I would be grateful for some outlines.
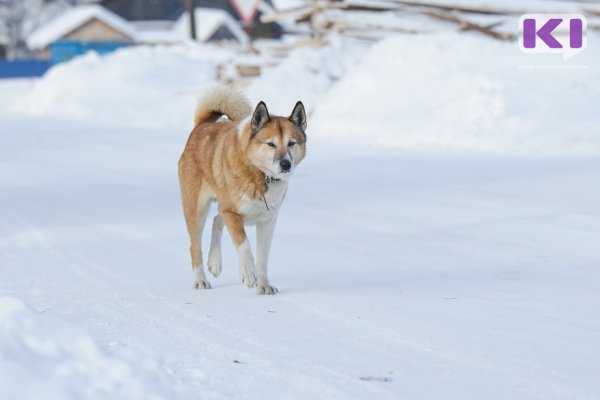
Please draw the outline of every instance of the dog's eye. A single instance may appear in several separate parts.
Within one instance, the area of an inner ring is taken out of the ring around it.
[[[271,142],[268,142],[267,145],[273,148],[277,148],[276,147],[275,143]]]
[[[291,141],[288,143],[288,147],[292,147],[297,143],[295,142]]]

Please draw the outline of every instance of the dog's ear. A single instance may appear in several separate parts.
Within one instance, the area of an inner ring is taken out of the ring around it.
[[[289,118],[289,120],[295,124],[299,128],[303,131],[305,131],[307,127],[307,121],[305,109],[302,102],[298,101],[295,106]]]
[[[261,100],[256,107],[253,114],[251,121],[251,126],[254,131],[261,129],[270,119],[269,113],[265,103]]]

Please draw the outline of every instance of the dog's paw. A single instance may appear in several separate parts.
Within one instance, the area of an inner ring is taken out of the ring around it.
[[[222,262],[220,257],[216,256],[209,255],[209,260],[208,258],[207,266],[209,271],[214,277],[218,277],[220,274],[222,270]]]
[[[240,277],[242,281],[247,287],[251,288],[255,287],[257,282],[257,278],[255,270],[254,265],[250,263],[245,263],[247,264],[240,265]]]
[[[199,268],[194,268],[193,270],[194,282],[194,288],[197,289],[210,289],[211,285],[210,284],[206,278],[204,273],[201,267]]]
[[[205,279],[203,280],[196,280],[194,283],[194,288],[197,289],[210,289],[211,287],[210,283]]]
[[[278,293],[278,289],[276,287],[269,285],[258,285],[257,288],[257,294],[262,295],[274,295]]]

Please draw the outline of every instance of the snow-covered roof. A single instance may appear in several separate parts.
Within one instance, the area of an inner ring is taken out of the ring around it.
[[[291,9],[308,5],[308,1],[304,0],[272,0],[273,7],[277,10],[279,11],[283,11]]]
[[[174,28],[175,22],[167,20],[151,20],[147,21],[132,21],[130,22],[136,31],[136,42],[143,44],[168,44],[177,43],[182,41],[181,37],[175,32]]]
[[[200,41],[205,42],[210,38],[221,25],[226,26],[241,44],[247,44],[249,40],[248,36],[237,22],[226,12],[220,9],[204,8],[195,8],[196,30],[196,36]],[[173,29],[180,39],[190,38],[189,14],[185,11],[177,21]]]
[[[137,43],[142,44],[167,44],[178,43],[182,41],[181,35],[176,32],[172,29],[146,29],[144,30],[138,30],[136,34]]]
[[[99,5],[82,5],[70,9],[56,18],[36,29],[27,39],[27,44],[30,49],[42,49],[76,29],[92,19],[97,19],[130,38],[134,40],[136,36],[135,30],[127,21],[116,14]]]

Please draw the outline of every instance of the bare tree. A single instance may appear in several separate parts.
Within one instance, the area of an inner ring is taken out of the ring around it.
[[[4,37],[7,42],[7,58],[11,59],[28,57],[29,53],[26,43],[27,36],[36,28],[50,18],[54,17],[61,12],[70,7],[83,3],[92,3],[96,0],[55,0],[51,1],[45,0],[0,0],[0,38]]]
[[[24,32],[24,24],[27,14],[26,1],[14,0],[0,0],[0,28],[7,41],[7,58],[11,59],[24,57],[26,55],[27,51]]]

